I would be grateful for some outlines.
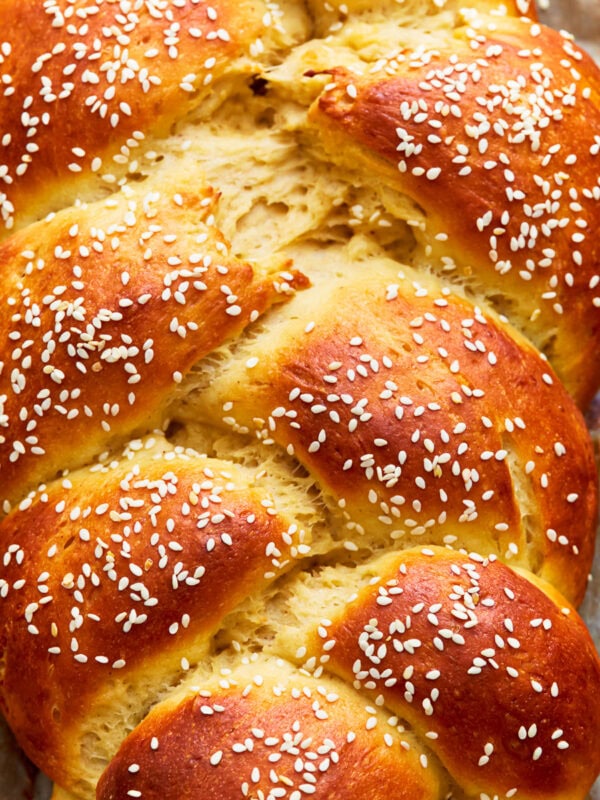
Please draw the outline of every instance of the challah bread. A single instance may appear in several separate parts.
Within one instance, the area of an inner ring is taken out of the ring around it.
[[[319,516],[306,499],[304,489],[289,482],[277,488],[277,473],[270,471],[268,485],[263,474],[217,460],[177,451],[152,439],[130,447],[123,461],[69,476],[68,480],[54,483],[26,512],[5,519],[5,534],[21,548],[8,551],[2,584],[6,592],[4,615],[17,623],[8,633],[4,652],[3,693],[11,726],[34,760],[68,787],[91,778],[99,757],[107,758],[117,748],[124,733],[163,688],[179,681],[184,662],[205,657],[224,617],[249,594],[263,588],[311,553],[310,527]],[[50,537],[39,538],[39,529],[54,531]],[[54,601],[68,594],[70,603]],[[114,676],[107,682],[107,667]],[[16,621],[24,614],[25,626]]]
[[[206,101],[215,106],[238,84],[242,84],[259,66],[253,64],[252,55],[261,55],[260,69],[308,33],[301,4],[291,3],[284,17],[271,3],[252,0],[229,0],[211,5],[204,2],[86,3],[27,1],[16,6],[11,0],[2,0],[0,11],[10,38],[1,45],[0,60],[3,75],[2,150],[0,209],[4,234],[81,198],[94,198],[109,192],[128,178],[133,180],[160,155],[151,150],[153,139],[167,137],[173,125]]]
[[[270,325],[233,345],[233,352],[204,374],[204,382],[186,397],[183,413],[174,419],[196,420],[258,437],[264,446],[279,445],[303,464],[338,512],[340,530],[353,549],[422,540],[496,555],[547,577],[578,604],[582,599],[590,569],[597,512],[594,463],[586,427],[568,395],[530,344],[464,299],[446,292],[434,278],[391,269],[389,262],[365,260],[355,275],[349,275],[350,258],[340,263],[339,277],[325,276],[269,318]],[[539,405],[553,409],[551,418],[539,415]],[[340,309],[354,309],[351,315],[340,315]]]
[[[573,57],[572,43],[556,32],[518,20],[487,21],[440,32],[424,54],[417,50],[379,61],[363,74],[334,68],[331,75],[332,88],[321,95],[310,112],[330,156],[350,168],[361,161],[388,186],[410,196],[423,211],[416,258],[445,273],[455,269],[475,293],[509,316],[550,358],[561,378],[582,406],[589,402],[600,379],[597,354],[599,344],[597,242],[586,221],[598,202],[597,144],[590,133],[600,126],[598,77],[587,56]],[[584,167],[578,145],[587,141],[590,151]],[[458,215],[446,200],[450,192],[464,213]],[[565,136],[565,118],[568,114],[569,135]]]
[[[581,766],[592,761],[600,770],[600,753],[579,723],[585,715],[594,727],[600,724],[600,702],[587,694],[587,687],[598,684],[599,669],[593,646],[577,616],[554,589],[528,573],[520,574],[497,561],[488,561],[472,556],[465,560],[446,550],[428,546],[374,561],[347,580],[361,587],[351,597],[340,592],[341,579],[328,568],[314,579],[303,575],[302,588],[290,603],[293,622],[289,655],[318,673],[321,668],[340,675],[409,722],[458,781],[466,796],[508,796],[517,787],[516,797],[583,796],[587,787],[587,769]],[[544,759],[551,750],[570,750],[570,759]],[[277,638],[283,653],[289,645],[287,630]],[[559,635],[560,650],[549,642]],[[567,729],[573,732],[572,740],[562,738]],[[462,707],[459,720],[456,715],[456,702]]]
[[[310,794],[329,798],[362,797],[383,800],[391,795],[406,800],[444,797],[449,789],[445,774],[436,764],[423,769],[429,751],[382,710],[366,704],[347,684],[329,676],[317,679],[296,671],[286,661],[265,658],[253,659],[206,682],[202,691],[187,690],[157,706],[128,740],[99,783],[98,797],[102,800],[135,794],[143,786],[142,798],[213,798],[247,796],[299,797]],[[172,759],[175,751],[186,755],[180,759]]]
[[[3,408],[9,431],[0,444],[3,467],[2,500],[6,508],[28,488],[66,468],[80,465],[110,444],[161,422],[161,407],[175,384],[197,360],[236,335],[270,306],[291,292],[296,276],[284,270],[285,263],[253,265],[230,256],[225,241],[213,224],[214,191],[173,175],[173,182],[157,191],[144,182],[142,192],[128,191],[84,209],[72,208],[29,226],[0,244],[5,291],[0,331],[4,341],[13,343],[10,386]],[[31,376],[33,363],[42,369],[41,381]],[[297,275],[300,286],[308,281]],[[72,442],[71,456],[66,441]]]
[[[7,24],[2,62],[3,232],[0,332],[1,463],[0,703],[24,751],[56,784],[54,799],[81,798],[369,798],[582,800],[600,771],[600,659],[577,611],[592,563],[597,512],[597,478],[592,443],[581,412],[599,386],[600,309],[594,228],[598,221],[598,68],[567,37],[539,26],[532,4],[519,0],[369,2],[153,0],[2,4]]]
[[[100,783],[99,797],[107,800],[143,786],[142,797],[197,797],[200,787],[213,797],[233,779],[237,782],[225,796],[236,797],[246,782],[248,796],[267,796],[276,788],[279,759],[267,760],[251,728],[274,715],[286,727],[270,726],[262,734],[272,739],[271,751],[285,754],[295,738],[297,752],[316,746],[302,726],[306,723],[299,699],[310,707],[309,716],[338,722],[347,707],[357,701],[330,684],[330,674],[339,675],[373,701],[365,706],[369,717],[354,714],[349,725],[330,739],[343,745],[352,764],[364,758],[369,761],[383,734],[388,750],[412,753],[410,777],[396,778],[408,797],[487,797],[584,797],[591,763],[600,768],[598,751],[579,722],[585,716],[596,726],[600,723],[600,702],[585,691],[600,678],[593,645],[576,613],[548,586],[538,586],[498,562],[462,557],[435,547],[410,550],[374,561],[358,571],[326,568],[316,576],[305,574],[289,588],[293,596],[272,648],[305,667],[294,676],[315,675],[306,685],[289,687],[285,666],[249,656],[246,673],[222,667],[222,676],[203,681],[200,693],[188,686],[182,695],[163,702],[130,736]],[[340,759],[324,769],[315,763],[313,786],[320,797],[348,797],[358,777],[340,752]],[[423,791],[407,781],[440,774],[437,757],[460,782],[460,789],[443,779]],[[301,768],[284,772],[294,780],[282,783],[290,797],[304,778]],[[253,708],[266,692],[277,711],[257,713]],[[178,748],[189,748],[174,772],[167,764]],[[407,720],[425,748],[407,735],[398,719]],[[251,708],[232,718],[230,704],[247,703]],[[321,775],[333,769],[336,788],[330,788]],[[373,785],[357,797],[380,797]],[[561,649],[549,644],[560,629]],[[189,739],[181,734],[183,725],[194,729]],[[384,760],[381,791],[387,786]],[[382,707],[395,713],[381,719]],[[160,774],[171,774],[174,779],[166,783]],[[566,729],[573,731],[573,739],[564,739]],[[456,718],[456,702],[461,704],[461,716]],[[273,687],[273,668],[280,674]],[[367,735],[367,756],[361,755]],[[233,728],[235,739],[225,736]]]

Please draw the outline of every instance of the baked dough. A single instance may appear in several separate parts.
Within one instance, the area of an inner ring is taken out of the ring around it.
[[[0,705],[21,747],[55,783],[54,797],[107,800],[196,798],[419,800],[583,800],[600,771],[600,660],[578,611],[591,567],[597,518],[597,469],[583,413],[600,385],[600,277],[598,273],[600,72],[568,35],[542,26],[529,0],[280,1],[252,0],[29,0],[20,4],[0,0],[0,270]]]

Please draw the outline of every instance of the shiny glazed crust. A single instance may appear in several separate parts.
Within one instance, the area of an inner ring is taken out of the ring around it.
[[[202,419],[243,433],[253,432],[286,447],[314,476],[343,511],[349,536],[357,543],[370,537],[417,542],[422,538],[472,551],[494,552],[547,577],[577,604],[585,593],[597,512],[594,484],[595,466],[586,444],[589,435],[565,390],[535,350],[499,323],[456,297],[445,297],[438,286],[421,283],[417,292],[406,279],[390,285],[386,276],[370,273],[367,277],[346,280],[318,298],[300,297],[277,318],[275,341],[270,331],[258,336],[203,393]],[[540,403],[554,410],[550,416],[539,415]],[[351,316],[340,318],[339,308],[353,308]],[[578,526],[571,525],[576,506]]]
[[[490,791],[491,784],[500,797],[518,786],[529,797],[585,792],[582,764],[587,755],[587,733],[580,723],[583,716],[596,726],[600,715],[600,705],[584,688],[598,682],[598,664],[589,658],[594,649],[580,620],[550,587],[544,587],[549,596],[540,597],[539,588],[498,562],[477,563],[477,559],[457,559],[455,554],[428,547],[390,558],[376,569],[380,580],[374,581],[330,621],[307,646],[308,655],[375,696],[383,696],[386,705],[412,724],[452,774],[461,774],[461,783],[468,795]],[[574,759],[555,758],[554,752],[569,749]],[[553,645],[554,636],[560,637],[560,649]],[[572,739],[563,738],[566,729],[572,730]],[[456,716],[456,703],[461,707],[460,720]]]
[[[441,770],[422,768],[426,754],[412,738],[395,730],[382,713],[365,707],[345,685],[331,679],[320,680],[288,674],[288,664],[268,662],[248,665],[243,672],[232,674],[228,685],[207,695],[185,698],[179,704],[158,708],[130,739],[101,780],[98,796],[104,799],[122,797],[142,784],[145,796],[158,799],[208,797],[234,797],[244,785],[255,794],[284,791],[289,795],[315,793],[340,800],[350,793],[381,800],[391,793],[403,800],[422,800],[439,795],[446,785]]]
[[[244,0],[58,0],[0,3],[0,16],[7,21],[0,57],[0,706],[22,749],[55,783],[55,798],[108,800],[206,798],[356,800],[583,800],[600,771],[600,658],[578,613],[592,563],[598,504],[595,452],[582,413],[599,386],[600,309],[598,264],[600,75],[568,35],[543,28],[528,0],[434,0],[319,2]]]
[[[382,179],[412,198],[424,211],[426,221],[420,238],[429,258],[446,272],[451,263],[482,296],[502,296],[498,307],[549,355],[563,381],[584,406],[589,402],[598,385],[598,300],[591,288],[597,286],[598,244],[586,221],[598,203],[597,164],[598,147],[591,133],[600,123],[598,76],[588,57],[568,58],[573,46],[554,31],[517,19],[452,30],[425,54],[408,52],[364,76],[334,70],[331,88],[317,99],[312,116],[325,135],[325,142],[333,157],[351,164],[357,157],[382,174]],[[474,34],[480,34],[482,41],[473,47]]]
[[[5,291],[0,327],[0,337],[15,343],[9,393],[4,405],[5,425],[10,433],[0,444],[3,467],[2,500],[6,505],[56,470],[80,465],[109,442],[121,442],[133,432],[159,423],[161,410],[173,387],[195,362],[235,335],[272,305],[292,293],[294,285],[306,286],[306,277],[280,269],[255,267],[230,256],[226,242],[214,225],[215,192],[180,175],[173,183],[153,189],[144,183],[141,192],[128,192],[116,202],[108,200],[80,211],[71,209],[29,227],[0,244]],[[42,383],[29,377],[34,371],[43,375]]]

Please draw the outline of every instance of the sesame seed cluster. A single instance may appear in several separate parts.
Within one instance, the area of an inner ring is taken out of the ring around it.
[[[179,800],[187,798],[430,800],[583,800],[600,771],[600,658],[578,611],[591,569],[598,512],[597,467],[583,413],[600,386],[600,256],[594,232],[600,219],[600,71],[569,35],[540,25],[532,0],[239,0],[0,0],[0,178],[0,707],[25,754],[54,782],[53,800]]]

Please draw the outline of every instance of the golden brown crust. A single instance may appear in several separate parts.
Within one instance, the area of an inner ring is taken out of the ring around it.
[[[463,557],[438,548],[426,548],[390,557],[377,569],[379,576],[331,621],[323,621],[308,650],[316,660],[369,693],[379,697],[422,735],[430,731],[429,745],[468,795],[505,796],[516,789],[516,796],[529,799],[585,797],[600,767],[600,756],[596,741],[588,732],[600,727],[600,699],[596,690],[600,681],[600,663],[589,634],[572,607],[550,588],[551,597],[501,563]]]
[[[136,452],[116,467],[74,473],[68,482],[54,484],[34,502],[3,521],[0,622],[2,629],[2,704],[7,718],[29,756],[54,779],[71,788],[80,769],[78,747],[99,703],[116,705],[122,700],[111,685],[122,680],[129,686],[128,704],[141,706],[149,700],[132,687],[152,675],[157,687],[188,669],[207,649],[209,640],[224,618],[245,596],[276,579],[310,552],[310,538],[265,487],[252,485],[256,476],[223,461],[168,452]],[[51,533],[40,539],[39,530]]]
[[[88,195],[89,185],[112,187],[124,174],[137,172],[148,147],[145,140],[166,136],[174,122],[182,119],[210,94],[222,76],[251,74],[250,60],[243,64],[239,57],[250,52],[255,41],[274,35],[267,20],[268,3],[252,0],[217,0],[188,3],[139,3],[127,10],[125,4],[102,0],[91,5],[81,0],[70,3],[3,0],[0,6],[4,39],[0,56],[4,80],[0,92],[0,229],[8,231],[58,208],[57,196],[72,202],[80,190]]]
[[[581,414],[547,365],[521,338],[461,298],[442,292],[433,281],[413,285],[408,274],[399,280],[371,271],[368,276],[349,278],[327,293],[316,286],[286,308],[290,317],[264,338],[259,338],[214,382],[203,397],[204,406],[213,412],[207,419],[273,440],[295,454],[347,515],[349,535],[357,544],[373,536],[411,546],[417,537],[500,557],[542,573],[576,603],[582,599],[591,565],[597,509],[593,449]],[[351,314],[340,315],[339,309],[353,309]],[[553,409],[540,415],[539,408]]]
[[[333,157],[365,163],[385,182],[405,193],[424,209],[427,227],[420,237],[425,257],[449,276],[451,264],[477,295],[493,302],[549,356],[558,373],[580,405],[585,406],[600,385],[600,369],[596,354],[600,347],[599,250],[594,232],[600,219],[597,180],[599,149],[594,132],[600,125],[600,71],[593,61],[557,32],[522,20],[498,19],[476,27],[453,30],[439,45],[424,52],[405,51],[377,71],[371,70],[361,77],[344,70],[334,70],[330,87],[313,106],[312,117]]]
[[[229,255],[228,246],[214,225],[215,193],[209,188],[201,188],[180,176],[168,186],[146,187],[88,207],[71,209],[19,232],[0,244],[2,282],[0,324],[0,395],[4,399],[0,430],[1,502],[5,510],[39,481],[51,479],[58,470],[81,465],[112,443],[160,424],[166,401],[194,363],[239,332],[273,303],[287,298],[294,285],[306,285],[303,275],[248,264]]]
[[[309,795],[317,800],[346,800],[351,797],[373,800],[440,800],[445,794],[440,768],[434,764],[425,769],[426,756],[409,734],[402,734],[386,722],[386,715],[369,706],[348,688],[330,679],[319,681],[297,675],[287,676],[286,664],[277,665],[277,681],[262,672],[263,663],[254,664],[253,682],[242,683],[236,672],[232,678],[233,687],[204,693],[156,709],[127,739],[99,783],[97,800],[125,800],[138,791],[145,800],[220,800],[241,797],[277,797],[298,798]]]

